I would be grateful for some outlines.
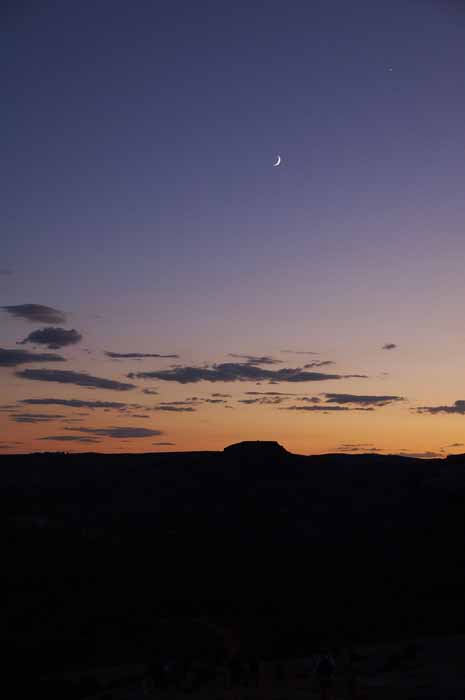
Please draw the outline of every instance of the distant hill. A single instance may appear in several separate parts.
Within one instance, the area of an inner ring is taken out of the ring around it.
[[[289,452],[276,441],[245,441],[233,444],[224,448],[224,454],[232,457],[252,459],[257,457],[262,458],[277,458],[290,454]]]
[[[38,454],[0,457],[3,575],[7,585],[6,620],[0,634],[26,658],[45,664],[69,664],[74,659],[139,658],[161,643],[157,633],[157,620],[202,616],[234,622],[247,631],[243,637],[271,653],[284,645],[295,648],[330,640],[406,637],[424,633],[456,631],[464,626],[463,593],[465,582],[464,526],[465,456],[455,455],[439,461],[373,454],[301,456],[289,453],[276,442],[246,442],[226,447],[223,452],[128,454]]]

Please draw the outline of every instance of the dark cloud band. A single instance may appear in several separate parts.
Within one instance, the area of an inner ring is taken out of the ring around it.
[[[0,348],[0,367],[15,367],[19,365],[40,362],[62,362],[66,361],[65,358],[59,355],[51,353],[34,353],[26,350],[12,349],[12,350]]]
[[[66,322],[66,317],[65,313],[52,307],[34,304],[25,304],[21,305],[13,305],[0,307],[5,311],[12,316],[16,318],[20,318],[34,322],[40,322],[50,324],[61,324]]]
[[[100,400],[90,401],[74,399],[37,398],[30,399],[24,399],[20,401],[20,403],[30,405],[51,405],[64,406],[72,408],[107,409],[113,409],[117,410],[138,407],[138,405],[121,402],[99,401]]]
[[[144,438],[162,435],[163,431],[131,426],[132,427],[113,427],[97,429],[84,427],[74,428],[66,428],[66,430],[75,431],[103,437],[118,438]]]
[[[180,356],[176,354],[168,354],[146,353],[118,353],[109,351],[105,351],[105,355],[113,359],[140,359],[149,358],[176,359]]]
[[[134,384],[120,382],[73,371],[40,369],[35,370],[31,369],[30,369],[15,372],[17,376],[24,379],[48,382],[55,382],[65,384],[72,384],[89,388],[95,388],[119,391],[126,391],[135,388]]]
[[[150,372],[128,373],[129,378],[157,379],[164,381],[173,381],[183,384],[201,382],[199,381],[218,382],[255,381],[268,380],[278,382],[302,382],[336,380],[355,377],[366,378],[366,375],[351,375],[329,374],[317,372],[310,372],[301,368],[285,368],[277,370],[266,369],[245,363],[223,363],[215,364],[210,367],[195,367],[183,366],[170,369]]]
[[[325,393],[324,395],[326,403],[347,404],[356,404],[378,406],[385,406],[396,402],[400,402],[406,400],[402,397],[393,395],[359,395],[335,393]]]
[[[345,406],[323,405],[305,405],[303,406],[292,406],[282,409],[283,410],[314,412],[328,413],[329,412],[354,411],[374,411],[373,407],[353,407]]]
[[[51,349],[58,349],[67,346],[76,344],[82,340],[82,335],[75,329],[68,330],[58,327],[49,327],[31,332],[20,344],[31,343],[44,345]]]
[[[18,423],[28,423],[30,424],[47,422],[51,421],[65,418],[65,415],[53,414],[33,414],[19,413],[15,414],[11,414],[10,419]]]
[[[38,438],[39,440],[44,441],[62,441],[69,442],[92,443],[99,443],[100,441],[99,439],[90,437],[83,436],[63,435],[54,435],[48,436]]]
[[[428,414],[432,415],[443,414],[454,414],[465,415],[465,400],[456,400],[453,405],[424,406],[414,409],[414,411],[419,414]]]
[[[255,365],[270,365],[281,364],[284,362],[282,360],[276,359],[269,356],[257,356],[242,354],[233,353],[229,353],[228,357],[231,357],[244,360],[246,364]]]

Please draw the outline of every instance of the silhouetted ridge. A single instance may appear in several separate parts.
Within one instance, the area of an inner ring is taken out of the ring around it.
[[[465,456],[464,452],[459,454],[453,454],[447,455],[446,460],[451,463],[465,463]]]
[[[267,457],[274,458],[290,454],[289,452],[276,441],[258,441],[244,441],[230,445],[224,448],[224,453],[229,456],[248,457],[256,458],[257,457]]]
[[[0,456],[0,496],[2,561],[7,597],[1,635],[2,645],[20,657],[21,668],[63,669],[79,663],[112,664],[123,660],[152,659],[152,654],[170,650],[166,630],[173,623],[173,649],[186,654],[188,634],[175,621],[204,618],[240,624],[244,641],[241,653],[248,648],[252,655],[279,653],[279,658],[290,658],[308,649],[363,640],[387,638],[408,639],[424,634],[454,634],[465,629],[463,594],[465,583],[465,550],[463,546],[465,487],[465,461],[461,455],[445,460],[374,454],[294,455],[274,441],[249,441],[227,446],[224,451],[133,454],[50,453]],[[45,698],[71,698],[71,693],[45,694]],[[42,605],[44,616],[30,613]]]

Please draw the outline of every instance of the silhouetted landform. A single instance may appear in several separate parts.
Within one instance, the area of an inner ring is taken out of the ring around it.
[[[290,453],[276,441],[244,441],[242,442],[233,444],[224,448],[223,453],[229,457],[241,459],[242,457],[249,460],[255,458],[262,460],[265,459],[273,459],[283,457]]]
[[[1,636],[13,655],[20,655],[22,668],[42,672],[88,664],[139,663],[161,653],[188,656],[224,653],[221,633],[188,631],[192,620],[200,618],[234,630],[242,653],[268,657],[306,653],[313,649],[371,640],[404,639],[423,634],[446,634],[463,630],[465,455],[429,460],[393,456],[332,454],[306,457],[289,453],[276,442],[234,444],[221,452],[130,454],[86,454],[44,453],[0,457],[3,579],[8,587]]]

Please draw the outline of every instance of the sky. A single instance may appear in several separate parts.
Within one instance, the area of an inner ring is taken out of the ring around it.
[[[426,455],[465,452],[465,345],[463,260],[465,256],[465,5],[457,0],[328,1],[176,0],[153,2],[22,2],[2,9],[0,55],[2,59],[0,313],[0,452],[214,450],[242,440],[277,440],[293,452],[373,451]]]

